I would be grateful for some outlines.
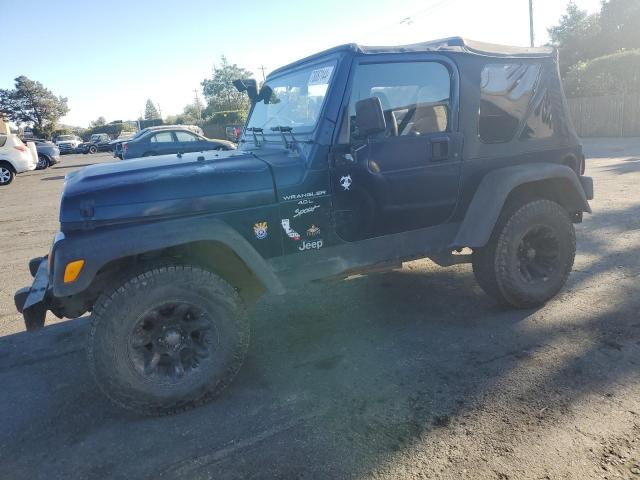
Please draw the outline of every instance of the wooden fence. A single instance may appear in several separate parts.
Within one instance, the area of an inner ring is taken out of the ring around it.
[[[640,137],[640,94],[617,95],[594,97],[568,98],[569,108],[573,123],[579,136],[584,137]]]

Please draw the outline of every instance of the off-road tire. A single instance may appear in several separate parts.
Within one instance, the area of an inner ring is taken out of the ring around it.
[[[482,289],[499,303],[518,308],[532,308],[543,304],[557,294],[564,285],[573,266],[575,255],[575,231],[568,212],[561,205],[549,200],[538,200],[520,205],[505,206],[505,211],[498,221],[487,246],[474,250],[472,261],[475,277]],[[522,274],[518,251],[529,232],[537,228],[550,232],[557,250],[557,259],[554,263],[555,267],[546,279],[528,283]]]
[[[249,343],[250,331],[246,312],[238,295],[234,288],[215,274],[194,266],[174,265],[151,269],[131,278],[109,294],[102,294],[94,306],[87,350],[88,363],[97,384],[110,400],[120,406],[145,415],[166,415],[186,410],[205,403],[219,394],[233,379],[243,363]],[[195,305],[211,319],[212,327],[213,353],[210,358],[197,365],[194,373],[172,382],[152,379],[136,369],[132,355],[135,347],[131,347],[136,327],[148,312],[169,301],[182,302]]]

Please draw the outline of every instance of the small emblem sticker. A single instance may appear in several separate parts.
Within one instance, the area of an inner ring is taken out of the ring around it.
[[[281,222],[283,228],[288,237],[292,239],[297,241],[301,238],[299,234],[294,230],[291,228],[289,219],[282,219]]]
[[[307,230],[306,233],[308,237],[315,237],[320,234],[320,228],[315,225],[312,224]]]
[[[342,187],[345,191],[349,190],[352,183],[352,180],[351,175],[345,175],[347,176],[342,176],[340,179],[340,183]]]
[[[254,233],[256,238],[260,240],[264,239],[267,237],[268,233],[268,223],[266,222],[257,222],[253,227]]]

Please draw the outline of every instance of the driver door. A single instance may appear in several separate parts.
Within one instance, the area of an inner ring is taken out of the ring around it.
[[[339,145],[334,151],[331,171],[337,232],[343,239],[351,241],[428,227],[446,222],[457,204],[460,180],[462,136],[453,130],[457,122],[457,79],[455,67],[439,61],[422,60],[387,63],[359,63],[355,67],[348,110],[348,144]],[[354,103],[368,97],[378,97],[383,110],[386,126],[385,131],[363,138],[359,135]]]

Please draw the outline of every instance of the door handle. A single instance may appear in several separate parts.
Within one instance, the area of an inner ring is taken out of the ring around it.
[[[451,139],[448,137],[435,137],[431,139],[431,156],[430,160],[433,162],[442,161],[447,161],[450,157],[450,151]]]

